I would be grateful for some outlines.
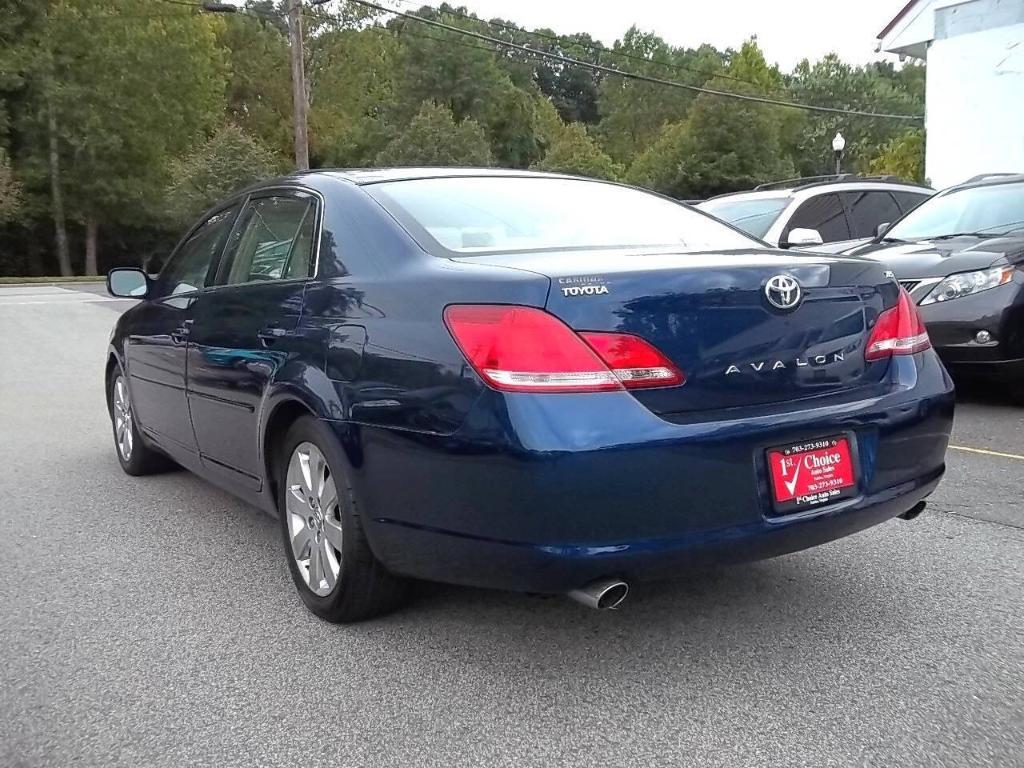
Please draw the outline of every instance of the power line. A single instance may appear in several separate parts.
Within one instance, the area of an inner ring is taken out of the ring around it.
[[[423,24],[504,47],[518,50],[529,55],[584,68],[610,75],[714,96],[780,107],[831,114],[908,121],[922,121],[924,116],[895,113],[878,113],[869,111],[814,105],[746,94],[741,94],[702,87],[619,69],[533,48],[451,25],[403,11],[383,6],[369,0],[349,0],[359,5]],[[163,0],[164,2],[201,9],[201,4],[190,0]],[[344,21],[341,17],[320,13],[308,17],[321,19],[328,18],[337,21]],[[257,10],[249,8],[239,8],[239,12],[249,14]]]
[[[832,114],[911,121],[922,121],[924,116],[893,113],[879,113],[857,110],[811,105],[745,94],[740,94],[701,87],[641,74],[623,71],[616,68],[588,62],[554,53],[533,49],[528,46],[510,42],[402,11],[389,8],[367,0],[349,0],[354,3],[459,34],[521,51],[528,54],[634,80],[652,83],[714,96],[770,105]]]
[[[514,25],[495,20],[485,20],[449,7],[441,13],[480,23],[491,28],[497,27],[504,30],[558,43],[564,46],[577,46],[601,55],[609,55],[649,65],[653,65],[679,72],[687,72],[700,75],[708,79],[719,78],[763,88],[763,84],[721,72],[714,72],[635,55],[604,46],[600,42],[590,43],[574,40],[567,36],[545,33],[537,30],[529,31]],[[393,0],[407,7],[412,7],[417,4],[409,0]]]

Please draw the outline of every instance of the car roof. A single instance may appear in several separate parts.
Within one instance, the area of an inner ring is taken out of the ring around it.
[[[981,174],[949,188],[950,190],[957,189],[991,186],[1024,182],[1024,174],[1020,173],[991,173],[989,174]]]
[[[473,167],[394,167],[387,168],[317,169],[306,173],[342,179],[358,185],[364,185],[384,182],[434,178],[487,177],[514,177],[578,179],[584,178],[564,174],[501,168]],[[598,179],[584,179],[591,181],[602,181]]]
[[[936,191],[931,188],[911,182],[901,182],[852,179],[848,181],[820,182],[787,188],[763,189],[722,194],[711,198],[707,202],[727,199],[739,201],[746,200],[792,198],[804,197],[831,192],[856,191],[899,191],[931,196]]]

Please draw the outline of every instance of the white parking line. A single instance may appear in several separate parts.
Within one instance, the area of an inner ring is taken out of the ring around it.
[[[125,301],[132,301],[131,299],[109,298],[94,296],[93,297],[74,300],[39,300],[17,301],[5,301],[0,296],[0,307],[11,306],[38,305],[63,305],[89,303],[95,303]]]

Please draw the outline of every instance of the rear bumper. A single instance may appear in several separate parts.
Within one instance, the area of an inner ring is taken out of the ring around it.
[[[907,511],[934,489],[942,475],[953,410],[952,382],[933,352],[892,360],[892,386],[886,394],[857,402],[811,408],[781,405],[775,413],[749,418],[675,425],[659,418],[626,393],[503,397],[488,391],[457,434],[444,437],[361,427],[352,469],[354,489],[364,510],[365,528],[375,554],[394,572],[431,580],[524,591],[561,592],[607,575],[639,580],[671,577],[687,567],[772,557],[848,535]],[[772,516],[764,452],[770,447],[840,433],[850,436],[860,469],[858,496],[834,505],[783,518]],[[351,425],[336,425],[351,446]]]
[[[682,531],[674,536],[600,544],[570,543],[533,544],[477,538],[392,522],[378,533],[390,568],[429,580],[517,591],[563,593],[603,577],[618,577],[630,582],[669,579],[703,567],[765,559],[809,548],[864,530],[908,511],[936,488],[946,468],[942,465],[921,478],[877,494],[861,497],[806,518],[771,520],[761,518],[744,525],[705,531]],[[424,563],[415,553],[433,553],[434,563]]]

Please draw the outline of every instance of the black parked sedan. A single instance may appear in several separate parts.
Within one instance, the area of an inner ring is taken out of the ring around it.
[[[878,239],[846,253],[873,258],[886,264],[917,303],[933,343],[946,365],[960,374],[1024,381],[1024,175],[994,175],[979,177],[938,194],[901,219]]]

